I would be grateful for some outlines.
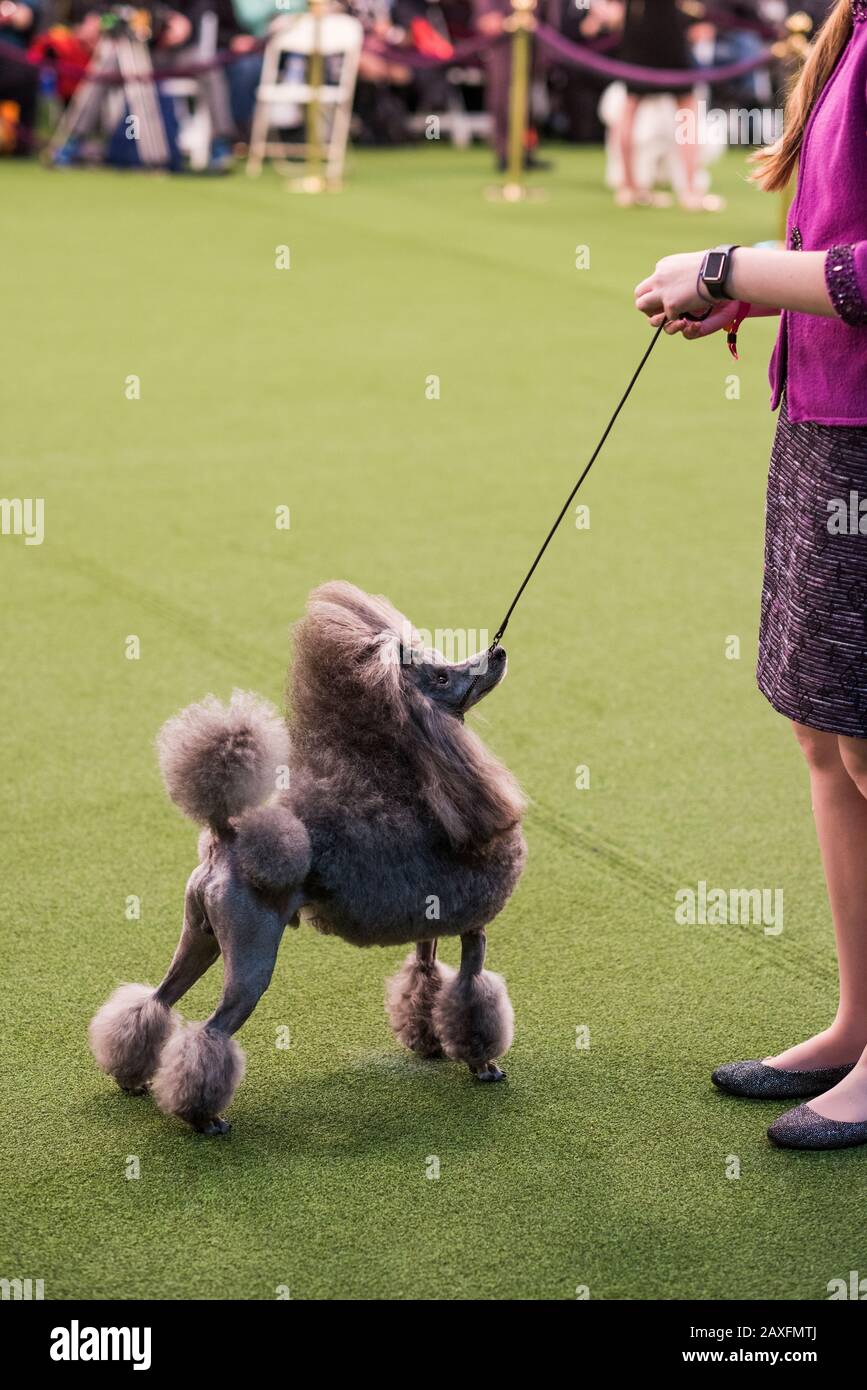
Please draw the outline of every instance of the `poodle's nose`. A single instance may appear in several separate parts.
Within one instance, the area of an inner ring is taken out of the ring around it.
[[[491,660],[497,664],[502,664],[506,659],[506,650],[499,645],[491,654]]]

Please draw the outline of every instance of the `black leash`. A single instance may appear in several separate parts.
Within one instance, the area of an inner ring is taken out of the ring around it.
[[[631,379],[594,452],[566,500],[512,601],[488,649],[487,655],[491,656],[501,642],[513,613],[525,590],[533,576],[570,506],[601,452],[655,347],[665,327],[665,322],[658,328]],[[460,709],[464,709],[481,675],[474,678],[461,703]]]

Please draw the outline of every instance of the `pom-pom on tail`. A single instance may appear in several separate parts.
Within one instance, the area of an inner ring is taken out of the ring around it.
[[[260,804],[275,790],[278,769],[289,764],[289,737],[284,721],[272,706],[252,693],[235,690],[227,706],[211,695],[181,711],[164,725],[157,738],[159,762],[168,793],[177,806],[194,821],[223,831],[232,817]]]

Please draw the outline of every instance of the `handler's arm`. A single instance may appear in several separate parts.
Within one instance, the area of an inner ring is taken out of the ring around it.
[[[827,317],[839,317],[855,327],[867,323],[867,241],[825,252],[776,251],[742,247],[735,251],[727,288],[731,300],[743,300],[768,313],[787,310]],[[706,291],[696,289],[704,252],[667,257],[657,265],[655,272],[636,288],[636,307],[648,316],[655,327],[668,319],[667,332],[683,332],[688,339],[703,336],[724,326],[722,306],[716,308],[705,326],[691,324],[682,317],[684,313],[699,314],[707,311]]]

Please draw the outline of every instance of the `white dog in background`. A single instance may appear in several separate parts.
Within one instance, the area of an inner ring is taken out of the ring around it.
[[[679,199],[685,191],[685,166],[678,149],[678,103],[671,94],[662,93],[641,98],[635,117],[634,134],[634,176],[639,189],[646,190],[656,205],[665,205],[671,199],[657,191],[661,186],[671,189]],[[614,191],[623,184],[622,159],[618,135],[628,91],[624,83],[615,82],[605,89],[600,102],[599,114],[606,128],[606,146],[607,154],[606,185]],[[720,210],[724,201],[710,193],[710,166],[720,158],[727,144],[725,131],[711,121],[706,131],[701,131],[700,160],[696,191],[701,194],[707,211]]]

